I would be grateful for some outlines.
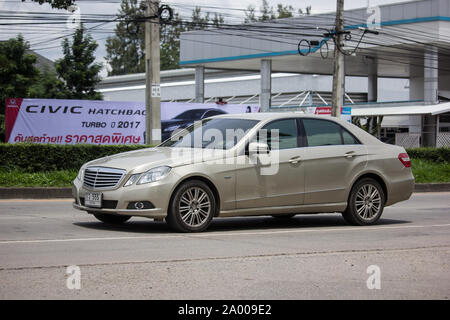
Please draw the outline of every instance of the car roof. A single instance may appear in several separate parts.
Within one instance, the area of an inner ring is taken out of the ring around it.
[[[214,118],[234,118],[254,120],[272,120],[285,118],[300,117],[319,117],[312,114],[306,114],[303,112],[297,111],[299,112],[265,112],[251,113],[227,114],[214,116]],[[321,119],[325,116],[320,116]]]
[[[233,114],[217,115],[210,118],[235,119],[243,119],[263,121],[265,122],[267,121],[288,118],[312,118],[333,121],[338,123],[351,132],[360,140],[365,144],[377,145],[382,144],[382,142],[362,129],[342,119],[334,117],[330,115],[318,115],[310,114],[299,111],[293,111],[289,112],[269,112],[247,113]]]

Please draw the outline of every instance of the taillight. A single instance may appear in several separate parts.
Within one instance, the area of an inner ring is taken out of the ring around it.
[[[411,167],[411,162],[409,157],[407,153],[400,153],[398,156],[398,158],[402,164],[406,167]]]

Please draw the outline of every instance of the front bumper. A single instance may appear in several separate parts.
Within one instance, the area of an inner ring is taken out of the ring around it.
[[[124,215],[133,216],[140,216],[152,218],[162,218],[166,216],[166,214],[162,214],[160,208],[148,209],[137,210],[121,209],[110,209],[100,208],[88,207],[77,204],[75,202],[71,205],[76,209],[86,211],[90,213],[104,213]]]
[[[115,214],[131,216],[139,216],[151,218],[165,218],[167,214],[168,206],[174,184],[175,183],[166,177],[164,180],[159,181],[142,185],[134,185],[126,187],[122,187],[122,183],[118,188],[110,190],[91,190],[85,187],[81,181],[77,179],[73,182],[72,190],[72,194],[75,200],[72,206],[76,209],[86,211],[90,213],[96,213]],[[83,200],[87,192],[102,192],[102,208],[91,207],[85,206]],[[139,201],[150,201],[154,208],[149,209],[128,209],[129,202],[137,202]],[[114,207],[109,206],[103,207],[106,202],[115,202]]]

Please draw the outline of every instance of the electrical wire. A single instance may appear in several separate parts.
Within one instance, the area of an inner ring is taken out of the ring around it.
[[[183,41],[192,41],[205,44],[209,42],[191,38],[206,35],[242,37],[248,39],[255,39],[277,43],[282,45],[295,46],[298,42],[300,37],[321,38],[320,51],[326,43],[322,33],[333,28],[331,14],[326,15],[313,15],[307,17],[314,22],[303,22],[298,18],[286,19],[248,24],[221,23],[220,27],[211,22],[202,22],[194,24],[190,18],[181,16],[180,20],[173,24],[193,29],[194,33],[183,33]],[[364,33],[358,41],[348,40],[347,44],[355,43],[350,49],[352,54],[359,53],[369,57],[376,57],[381,60],[388,60],[399,63],[405,63],[405,59],[423,59],[423,47],[429,44],[425,40],[434,35],[431,29],[418,35],[416,29],[403,26],[399,28],[389,27],[389,29],[384,28],[380,29],[380,38],[370,41],[364,41]],[[57,14],[46,12],[22,12],[11,17],[12,11],[0,10],[0,19],[15,20],[14,22],[0,22],[0,26],[11,28],[18,27],[25,31],[36,32],[36,28],[46,28],[50,31],[60,25],[67,23],[67,19],[71,14],[63,13]],[[98,34],[114,34],[114,29],[102,29],[101,26],[127,21],[140,24],[143,20],[133,19],[125,19],[116,15],[106,14],[83,14],[80,20],[83,24],[97,24],[97,26],[85,28],[91,32]],[[74,32],[66,32],[50,39],[33,42],[32,46],[37,50],[59,47],[39,47],[40,45],[50,43],[72,35]],[[226,10],[238,12],[246,12],[244,8],[227,8],[215,6],[201,6],[205,8],[216,10]],[[420,45],[412,48],[395,48],[395,50],[404,52],[387,52],[392,49],[392,42],[402,45],[416,44]],[[439,56],[444,57],[450,57],[450,48],[438,44]],[[363,19],[350,18],[345,21],[352,24],[366,23]],[[194,5],[182,4],[178,5],[168,2],[163,2],[184,9],[195,7]],[[227,43],[226,46],[263,52],[265,50],[239,46],[231,46]],[[238,15],[226,13],[225,17],[238,19],[242,22],[242,15]],[[360,45],[377,46],[377,51],[366,47],[360,49]],[[120,1],[97,1],[104,3],[120,3]],[[212,45],[222,45],[212,41]],[[96,2],[90,0],[82,2]],[[201,31],[195,29],[209,29]],[[26,20],[21,22],[16,20]]]

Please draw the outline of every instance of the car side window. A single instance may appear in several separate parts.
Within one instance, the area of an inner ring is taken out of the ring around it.
[[[295,119],[283,119],[274,121],[261,128],[267,130],[267,142],[271,150],[295,148],[299,147],[298,146],[297,131],[297,127]],[[277,134],[272,130],[278,130],[278,141],[274,140],[276,139],[274,135]],[[264,137],[261,134],[260,137]]]
[[[354,144],[360,144],[360,142],[351,134],[346,130],[342,128],[342,133],[343,141],[345,145]]]
[[[331,121],[315,119],[303,119],[303,125],[305,130],[308,146],[315,146],[336,145],[342,145],[341,128],[338,124]]]

